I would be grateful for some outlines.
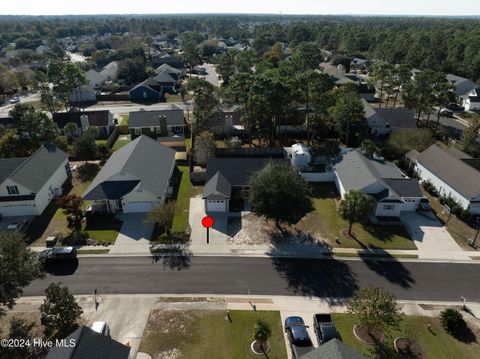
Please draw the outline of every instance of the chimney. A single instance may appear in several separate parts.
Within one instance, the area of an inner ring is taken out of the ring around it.
[[[89,120],[88,115],[84,114],[83,113],[80,117],[80,118],[82,133],[89,127]]]
[[[161,132],[161,136],[166,136],[168,135],[167,126],[167,119],[165,115],[160,115],[159,118]]]

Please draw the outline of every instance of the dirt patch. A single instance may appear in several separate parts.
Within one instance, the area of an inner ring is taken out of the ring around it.
[[[361,342],[368,345],[373,345],[376,343],[383,343],[385,336],[384,331],[380,329],[373,329],[370,334],[365,326],[355,325],[353,329],[354,336]]]
[[[8,311],[5,316],[1,318],[0,323],[0,337],[4,338],[8,335],[10,328],[10,322],[12,318],[15,318],[24,320],[28,323],[32,324],[31,334],[32,338],[38,338],[43,337],[43,331],[44,329],[40,321],[40,311],[28,311],[24,312]]]
[[[310,218],[310,214],[300,221],[295,225],[282,225],[280,230],[274,221],[267,220],[252,213],[248,213],[239,217],[234,217],[229,219],[228,232],[228,243],[236,245],[266,245],[274,243],[291,244],[316,244],[324,246],[331,245],[318,232],[308,231]]]
[[[159,302],[175,303],[192,302],[225,302],[225,299],[221,298],[203,297],[160,297]]]
[[[421,359],[425,358],[424,352],[420,345],[416,342],[403,337],[395,339],[394,344],[395,348],[402,358],[409,359]]]

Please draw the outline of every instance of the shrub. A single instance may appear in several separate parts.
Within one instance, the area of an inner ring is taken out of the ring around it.
[[[463,221],[467,221],[471,218],[469,217],[471,216],[469,211],[464,209],[462,209],[460,213],[459,218]]]
[[[442,324],[444,328],[448,333],[452,335],[456,335],[462,332],[466,327],[466,323],[461,314],[458,310],[449,308],[442,311],[440,315]]]
[[[88,238],[88,234],[85,232],[78,230],[74,230],[70,235],[62,239],[62,244],[68,246],[77,246],[86,245],[87,243]]]

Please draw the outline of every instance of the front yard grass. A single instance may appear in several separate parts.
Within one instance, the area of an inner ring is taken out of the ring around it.
[[[114,243],[119,232],[121,228],[122,222],[115,219],[114,216],[99,215],[95,216],[92,216],[87,222],[83,229],[84,231],[88,233],[90,239],[109,245]]]
[[[189,176],[189,166],[177,166],[174,175],[176,178],[174,193],[174,198],[176,201],[175,213],[172,225],[172,232],[185,232],[188,228],[189,207],[191,194],[192,192],[192,187]]]
[[[458,340],[447,333],[443,328],[439,319],[432,317],[410,316],[404,316],[399,328],[390,330],[386,338],[385,344],[393,350],[393,341],[396,337],[403,336],[407,333],[415,333],[417,337],[416,340],[420,345],[426,354],[427,358],[443,359],[460,358],[476,358],[480,357],[480,345],[476,340],[471,342]],[[372,355],[371,347],[359,342],[354,336],[353,331],[353,327],[356,323],[354,317],[348,314],[333,314],[333,319],[340,334],[343,342],[360,352],[366,355]],[[430,324],[432,331],[427,330],[427,324]],[[470,323],[470,329],[474,329]],[[477,335],[479,334],[477,329]]]
[[[333,246],[347,248],[373,249],[377,248],[386,249],[417,249],[414,242],[410,238],[406,230],[401,226],[380,226],[367,222],[362,224],[358,223],[354,223],[353,230],[357,235],[357,241],[342,237],[340,232],[344,229],[348,228],[348,222],[339,217],[337,212],[335,199],[338,195],[334,184],[319,184],[313,186],[313,205],[315,209],[315,216],[313,216],[310,225],[315,227],[326,238],[331,242]],[[336,237],[340,239],[340,244],[334,242]]]
[[[226,319],[226,311],[164,311],[156,310],[151,313],[139,348],[139,352],[146,352],[154,358],[175,357],[201,359],[217,359],[232,358],[237,359],[260,358],[252,353],[250,346],[253,340],[253,328],[257,319],[261,319],[271,324],[272,336],[269,341],[272,349],[268,354],[268,358],[273,359],[287,358],[285,341],[279,312],[273,311],[244,311],[230,310],[231,322]]]
[[[131,139],[129,135],[121,135],[116,141],[113,146],[111,151],[115,151],[121,148],[131,142]]]

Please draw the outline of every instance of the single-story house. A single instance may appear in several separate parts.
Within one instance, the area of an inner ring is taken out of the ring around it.
[[[157,82],[158,84],[162,86],[163,92],[164,93],[175,93],[175,87],[177,83],[177,80],[173,77],[166,70],[153,77],[153,80]]]
[[[150,78],[132,88],[129,92],[129,96],[131,101],[145,102],[155,102],[159,101],[163,98],[164,94],[163,86],[156,81],[152,78]]]
[[[374,137],[387,137],[390,133],[399,131],[405,129],[416,128],[416,121],[414,115],[414,111],[410,109],[400,108],[374,108],[369,104],[365,98],[362,98],[362,102],[364,107],[365,117],[367,121],[370,135]]]
[[[361,99],[364,109],[364,115],[367,121],[369,134],[374,137],[385,137],[389,135],[392,131],[388,122],[363,98]]]
[[[85,77],[87,81],[89,86],[94,89],[99,88],[100,88],[104,85],[107,80],[107,76],[93,69],[86,71],[85,73]]]
[[[357,84],[358,82],[351,79],[347,77],[345,73],[345,69],[340,67],[342,65],[336,66],[335,65],[328,63],[322,63],[319,65],[321,70],[329,75],[336,86],[338,86],[350,84]]]
[[[184,63],[178,58],[167,53],[165,53],[165,54],[156,56],[151,59],[150,64],[152,68],[157,68],[163,64],[167,64],[175,68],[176,68],[180,69],[184,67]]]
[[[23,216],[40,215],[52,200],[54,198],[62,195],[62,186],[70,175],[70,169],[67,154],[54,145],[49,144],[41,146],[32,156],[25,158],[0,158],[0,214],[5,217],[10,216]]]
[[[237,105],[232,106],[225,106],[221,108],[217,115],[209,120],[207,126],[214,134],[231,136],[232,135],[242,136],[247,130],[241,121],[242,113],[241,106]]]
[[[269,162],[281,163],[287,165],[291,162],[284,159],[254,158],[212,158],[207,161],[206,172],[206,182],[202,197],[205,201],[205,210],[208,212],[228,212],[230,209],[230,200],[244,200],[248,198],[249,184],[250,179],[253,174],[263,169]]]
[[[163,64],[154,70],[156,74],[162,74],[160,73],[166,72],[178,82],[185,74],[184,70],[176,68],[166,63]]]
[[[85,326],[81,326],[63,340],[66,345],[53,346],[49,351],[45,359],[91,359],[95,358],[102,359],[112,358],[119,359],[131,359],[130,352],[130,347],[120,343],[109,336],[99,333]],[[68,345],[72,343],[75,345]]]
[[[146,136],[141,136],[113,153],[89,186],[82,197],[86,200],[92,201],[92,211],[105,211],[113,213],[121,212],[126,213],[138,213],[149,212],[153,207],[164,204],[165,199],[172,193],[172,177],[175,166],[175,151]]]
[[[460,96],[460,101],[462,105],[463,105],[466,111],[471,111],[480,110],[480,87],[476,87],[468,93],[462,96]]]
[[[129,113],[129,120],[128,125],[132,139],[142,135],[146,135],[154,139],[161,137],[177,135],[183,135],[184,133],[185,122],[183,109],[175,105],[168,105],[163,110],[148,111],[142,110]]]
[[[3,128],[8,129],[15,128],[17,124],[15,122],[13,118],[9,116],[0,116],[0,127],[4,126],[3,127]]]
[[[69,96],[69,100],[70,104],[79,104],[79,105],[92,103],[96,102],[96,93],[94,89],[88,85],[82,85],[74,90],[74,92]]]
[[[413,163],[415,171],[423,181],[428,181],[433,184],[441,196],[450,196],[461,205],[463,209],[467,210],[473,214],[480,214],[480,159],[471,157],[455,148],[443,149],[436,145],[433,145],[424,151],[409,158]]]
[[[80,136],[89,126],[95,126],[99,131],[98,138],[107,138],[111,133],[115,127],[113,115],[109,110],[89,111],[77,111],[73,110],[68,112],[58,112],[53,114],[53,120],[65,136]],[[64,132],[64,128],[69,123],[74,123],[77,127],[77,131],[73,134]]]
[[[469,93],[474,89],[479,87],[477,84],[470,80],[462,77],[451,74],[447,74],[446,77],[447,81],[454,86],[454,89],[451,91],[459,98]]]
[[[116,61],[112,61],[103,67],[103,69],[99,72],[104,76],[105,76],[108,81],[114,81],[118,79],[118,62]]]
[[[325,343],[303,355],[298,359],[368,359],[364,355],[360,354],[340,340],[335,338]]]
[[[351,190],[361,190],[365,193],[373,197],[374,201],[373,215],[376,217],[400,217],[401,212],[408,211],[415,211],[419,206],[421,201],[424,202],[424,198],[417,180],[410,178],[403,174],[395,164],[376,157],[370,158],[365,155],[360,150],[353,150],[343,155],[341,159],[334,164],[335,184],[342,198]]]

